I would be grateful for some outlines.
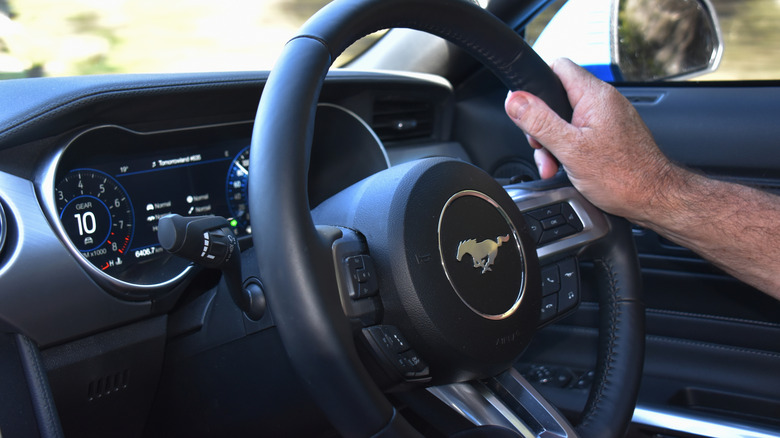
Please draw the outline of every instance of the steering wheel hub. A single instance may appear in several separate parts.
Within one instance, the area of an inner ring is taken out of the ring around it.
[[[541,281],[535,247],[523,218],[506,192],[492,177],[472,165],[452,159],[433,158],[397,166],[370,177],[322,204],[312,213],[318,223],[337,223],[360,230],[377,265],[380,293],[384,309],[383,323],[399,327],[430,367],[434,382],[447,383],[492,375],[507,368],[528,344],[538,323],[541,298]]]
[[[444,270],[451,285],[464,304],[481,317],[490,320],[501,320],[512,316],[520,305],[524,294],[526,271],[524,249],[517,229],[505,211],[489,196],[479,191],[465,190],[454,194],[444,206],[438,223],[439,252]]]

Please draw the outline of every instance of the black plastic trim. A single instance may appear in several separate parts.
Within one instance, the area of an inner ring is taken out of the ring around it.
[[[16,335],[16,340],[22,365],[30,392],[41,438],[61,438],[63,433],[59,418],[46,371],[43,365],[40,353],[36,345],[27,337],[20,335]],[[2,377],[8,378],[7,374]]]

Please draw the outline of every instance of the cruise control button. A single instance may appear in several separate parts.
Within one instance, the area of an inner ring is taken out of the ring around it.
[[[398,355],[403,359],[405,364],[405,368],[412,370],[416,372],[421,371],[426,368],[425,364],[419,357],[417,353],[413,350],[410,350]]]
[[[359,269],[357,270],[356,271],[356,278],[359,283],[365,283],[371,280],[372,276],[370,271],[366,269]]]
[[[382,325],[378,326],[373,326],[366,329],[378,344],[386,351],[394,354],[397,353],[401,353],[410,349],[410,347],[398,328],[391,325]]]
[[[350,272],[353,272],[359,269],[363,269],[363,263],[361,254],[360,255],[352,256],[345,259],[345,263]]]
[[[399,371],[403,374],[405,378],[411,378],[424,377],[429,374],[428,366],[419,356],[414,350],[409,350],[405,352],[398,354],[398,358],[397,362],[399,365]]]
[[[357,255],[345,259],[344,264],[348,272],[349,286],[349,297],[355,300],[378,294],[378,283],[375,272],[376,272],[372,258],[367,255]]]

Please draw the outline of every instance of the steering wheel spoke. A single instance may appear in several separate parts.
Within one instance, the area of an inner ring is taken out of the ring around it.
[[[513,368],[487,381],[472,381],[428,388],[429,392],[477,426],[500,426],[514,431],[524,438],[544,437],[549,438],[576,438],[578,435],[565,418],[524,378]]]
[[[575,189],[569,185],[548,187],[543,183],[541,187],[531,184],[517,184],[504,187],[522,213],[537,247],[537,255],[540,261],[542,277],[542,300],[539,327],[543,327],[563,318],[576,309],[580,301],[580,280],[578,256],[585,248],[608,235],[609,225],[605,214],[594,206]]]
[[[606,236],[609,232],[609,226],[605,214],[594,206],[575,189],[569,186],[546,189],[540,189],[528,184],[507,185],[505,188],[523,214],[532,234],[537,240],[537,254],[542,264],[568,254],[575,254],[585,247]]]

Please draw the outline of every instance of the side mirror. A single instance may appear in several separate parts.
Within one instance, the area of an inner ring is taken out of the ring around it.
[[[644,82],[668,79],[686,79],[714,71],[719,65],[723,51],[723,42],[717,17],[709,0],[568,0],[543,30],[533,47],[548,63],[559,57],[568,57],[603,80],[611,82],[617,81]]]

